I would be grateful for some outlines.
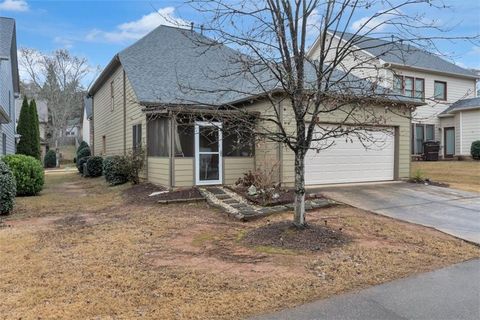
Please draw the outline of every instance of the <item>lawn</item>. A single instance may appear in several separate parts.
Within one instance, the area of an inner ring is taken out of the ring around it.
[[[431,229],[400,222],[346,206],[337,206],[309,213],[308,217],[311,227],[299,233],[289,227],[290,212],[246,223],[237,221],[203,203],[175,205],[159,205],[142,194],[142,187],[119,186],[107,187],[102,179],[84,179],[75,174],[55,174],[47,174],[47,186],[40,196],[19,199],[16,211],[4,219],[0,231],[0,271],[2,284],[0,288],[0,313],[4,319],[56,318],[61,319],[235,319],[297,305],[308,301],[362,288],[480,256],[478,247]]]
[[[418,169],[422,172],[423,176],[437,182],[447,183],[453,188],[467,191],[480,192],[480,161],[434,161],[436,162],[428,161],[413,161],[411,170],[413,176]]]

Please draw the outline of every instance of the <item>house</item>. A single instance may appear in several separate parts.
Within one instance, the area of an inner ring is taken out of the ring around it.
[[[77,117],[77,118],[67,120],[67,122],[65,130],[65,136],[68,137],[80,137],[80,134],[82,127],[81,128],[80,118]]]
[[[16,149],[15,110],[15,99],[18,98],[20,90],[19,85],[19,77],[17,55],[15,19],[0,17],[0,155],[3,155],[15,153]]]
[[[91,137],[92,132],[91,131],[92,109],[92,99],[85,97],[84,102],[84,109],[83,111],[82,122],[81,139],[90,145],[92,140]]]
[[[48,108],[46,100],[35,100],[36,104],[37,111],[39,124],[39,129],[41,149],[41,160],[49,149],[47,133],[48,121]],[[23,103],[23,96],[21,99],[17,99],[15,103],[16,116],[15,127],[17,127],[19,118]]]
[[[115,55],[93,84],[88,93],[92,101],[93,138],[91,142],[94,155],[123,155],[141,146],[145,148],[147,155],[144,176],[149,182],[170,187],[187,187],[197,185],[232,184],[247,171],[268,165],[273,168],[274,179],[288,186],[294,184],[294,154],[281,143],[266,141],[255,142],[249,135],[237,135],[236,130],[228,130],[233,124],[228,117],[235,111],[221,106],[235,106],[244,110],[254,118],[256,114],[270,115],[274,112],[272,105],[261,93],[259,86],[244,78],[208,76],[208,72],[219,74],[233,67],[231,57],[238,57],[239,52],[217,43],[194,31],[164,26],[160,26],[137,42]],[[314,151],[308,151],[306,159],[306,185],[331,183],[393,180],[410,177],[410,112],[412,104],[387,101],[372,102],[364,108],[380,112],[386,121],[380,129],[374,126],[368,129],[385,138],[384,148],[367,150],[359,141],[346,142],[344,138],[334,140],[335,147],[322,151],[320,156]],[[285,124],[290,130],[294,130],[293,118],[287,101],[281,93],[271,90],[271,94]],[[326,121],[326,126],[335,124],[342,115],[333,112]],[[210,44],[207,51],[202,43]]]
[[[344,62],[342,67],[383,86],[392,88],[403,95],[424,100],[426,104],[417,108],[412,115],[411,140],[410,149],[412,155],[418,155],[423,153],[423,142],[432,140],[439,141],[441,146],[440,154],[446,157],[451,157],[455,151],[445,146],[452,145],[450,139],[455,129],[449,128],[450,132],[444,133],[445,126],[441,125],[442,114],[449,106],[458,101],[476,97],[476,84],[480,76],[473,71],[462,68],[427,51],[402,42],[356,35],[349,33],[341,33],[330,31],[329,36],[332,40],[332,48],[344,45],[346,41],[354,41],[352,52]],[[319,43],[318,38],[308,53],[311,58],[319,57]]]
[[[441,131],[442,131],[444,135],[443,140],[446,144],[444,150],[444,156],[446,158],[455,156],[460,157],[469,157],[472,142],[480,139],[480,97],[463,99],[454,103],[439,115]]]

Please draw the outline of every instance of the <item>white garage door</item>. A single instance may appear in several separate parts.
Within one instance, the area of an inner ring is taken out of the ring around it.
[[[383,128],[378,131],[361,131],[360,135],[368,139],[363,139],[363,144],[357,137],[353,136],[347,139],[345,137],[333,138],[327,141],[312,143],[312,147],[321,145],[326,146],[333,142],[333,145],[327,149],[318,151],[313,149],[308,151],[305,159],[306,173],[305,175],[306,185],[379,181],[386,181],[394,179],[394,128]]]

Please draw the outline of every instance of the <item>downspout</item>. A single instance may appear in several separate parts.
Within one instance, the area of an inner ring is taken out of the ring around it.
[[[94,98],[93,96],[91,97],[92,101],[92,112],[90,125],[91,135],[91,146],[92,154],[95,155],[95,140],[94,123]],[[90,136],[90,131],[89,134]]]
[[[127,128],[126,119],[127,118],[126,111],[126,74],[124,69],[123,72],[123,111],[124,129],[124,155],[126,155],[127,146],[126,143],[127,131],[126,133]]]
[[[169,177],[169,188],[172,188],[174,185],[175,174],[174,149],[174,133],[176,120],[176,116],[170,111],[168,115],[169,116],[170,126],[170,139],[169,144],[170,142],[169,159],[170,174]]]
[[[460,155],[463,155],[463,133],[462,135],[463,121],[462,113],[460,110],[459,115],[459,119],[460,123],[459,127],[460,145]]]

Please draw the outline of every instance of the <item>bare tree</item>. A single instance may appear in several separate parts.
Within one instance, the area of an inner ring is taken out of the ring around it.
[[[193,0],[187,2],[204,15],[205,22],[200,31],[216,41],[203,37],[191,37],[206,50],[224,44],[238,50],[241,54],[229,56],[232,68],[214,74],[209,70],[205,70],[205,77],[223,84],[223,88],[193,87],[179,78],[179,85],[185,90],[191,90],[198,94],[223,91],[225,95],[233,93],[237,96],[261,97],[270,103],[270,112],[256,115],[257,122],[247,121],[245,104],[211,105],[208,114],[213,114],[212,108],[235,111],[229,115],[244,129],[249,126],[258,139],[282,144],[287,149],[294,154],[295,186],[296,199],[295,204],[294,225],[305,226],[305,157],[308,150],[322,151],[332,146],[332,138],[359,139],[366,148],[381,147],[382,143],[373,132],[385,124],[389,115],[409,117],[416,106],[433,97],[421,97],[405,98],[395,92],[394,72],[379,64],[384,54],[395,54],[401,59],[421,47],[437,53],[435,42],[441,39],[453,39],[469,41],[478,45],[478,36],[468,37],[447,37],[444,29],[438,26],[436,21],[427,19],[425,10],[439,10],[447,8],[442,1],[429,0],[243,0],[239,1],[217,0]],[[379,53],[365,55],[364,50]],[[316,39],[312,49],[307,48]],[[385,40],[379,42],[372,39]]]
[[[48,134],[51,138],[52,142],[56,142],[64,134],[68,120],[81,115],[83,99],[85,92],[82,81],[90,71],[90,69],[87,59],[75,56],[65,49],[57,50],[51,54],[45,54],[29,48],[20,48],[20,63],[28,77],[26,81],[30,92],[35,92],[37,97],[47,100],[49,119],[49,123]]]

